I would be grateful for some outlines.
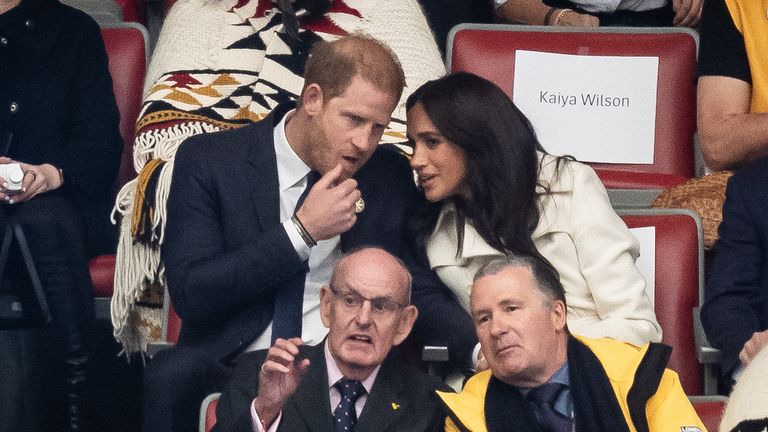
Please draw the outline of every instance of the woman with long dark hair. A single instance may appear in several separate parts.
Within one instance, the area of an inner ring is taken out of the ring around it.
[[[473,275],[483,264],[500,255],[513,253],[538,255],[549,261],[558,272],[566,291],[569,327],[572,332],[591,337],[609,337],[635,343],[661,340],[661,331],[645,288],[645,281],[634,264],[639,251],[638,243],[611,207],[605,189],[591,168],[570,158],[550,156],[542,148],[529,121],[504,92],[493,83],[469,73],[456,73],[424,84],[407,99],[407,133],[414,151],[411,162],[430,206],[415,219],[413,229],[423,243],[431,267],[468,310]]]

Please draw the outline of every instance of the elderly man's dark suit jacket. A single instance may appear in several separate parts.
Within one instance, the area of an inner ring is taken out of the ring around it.
[[[424,373],[399,363],[391,354],[382,365],[355,427],[355,432],[404,431],[414,432],[443,430],[444,416],[433,393],[434,390],[450,390],[440,381]],[[303,346],[300,353],[312,362],[297,391],[288,400],[283,408],[282,416],[278,431],[303,432],[334,432],[329,395],[327,371],[323,343],[316,346]],[[217,424],[213,431],[222,432],[249,432],[253,430],[250,406],[258,391],[258,374],[266,355],[266,349],[246,354],[239,358],[235,372],[228,386],[222,394],[217,409]]]
[[[756,332],[768,329],[768,159],[762,159],[740,170],[729,180],[723,212],[723,219],[719,229],[719,237],[714,250],[714,260],[706,290],[706,300],[702,312],[702,320],[709,341],[716,347],[722,350],[722,372],[729,376],[739,364],[738,355],[746,341]]]
[[[285,112],[282,105],[263,121],[235,130],[192,137],[178,148],[168,206],[167,224],[162,253],[172,303],[183,322],[178,345],[202,349],[210,358],[227,362],[258,337],[272,320],[275,292],[292,284],[303,283],[306,271],[279,220],[279,189],[272,129]],[[448,346],[455,362],[468,361],[476,340],[471,320],[431,271],[414,263],[411,240],[407,238],[405,226],[414,205],[421,197],[414,184],[412,173],[405,158],[392,148],[380,147],[355,177],[366,205],[353,228],[341,235],[341,247],[345,252],[357,246],[370,245],[380,246],[405,260],[414,277],[413,301],[420,311],[417,329],[426,343]]]

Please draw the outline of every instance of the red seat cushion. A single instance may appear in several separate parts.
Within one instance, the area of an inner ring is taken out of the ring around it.
[[[93,258],[90,262],[90,270],[94,291],[94,297],[111,297],[113,293],[113,285],[115,269],[115,255],[102,255]]]
[[[693,308],[698,306],[699,291],[699,258],[698,227],[694,218],[687,214],[660,214],[626,215],[621,216],[629,228],[654,226],[656,234],[655,263],[655,303],[654,307],[658,321],[663,331],[663,342],[674,348],[668,366],[678,373],[681,383],[687,395],[703,395],[703,370],[697,359],[693,327]]]
[[[694,402],[693,406],[706,428],[710,431],[718,431],[725,405],[725,401],[704,401],[702,402]]]

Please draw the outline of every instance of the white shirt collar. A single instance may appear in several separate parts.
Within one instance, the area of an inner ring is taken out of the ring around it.
[[[278,178],[280,191],[284,191],[299,184],[307,175],[311,169],[298,155],[289,144],[285,130],[287,119],[293,115],[296,110],[292,110],[285,114],[278,124],[274,128],[273,135],[276,157],[278,168]]]

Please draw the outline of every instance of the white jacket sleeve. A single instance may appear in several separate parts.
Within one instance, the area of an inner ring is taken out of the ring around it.
[[[649,298],[645,292],[645,281],[635,264],[639,249],[638,242],[611,206],[606,190],[591,167],[578,163],[570,163],[566,166],[573,172],[573,186],[570,212],[571,233],[580,269],[593,299],[599,320],[594,321],[585,328],[580,328],[580,333],[591,338],[605,336],[636,344],[661,341],[662,332]]]

